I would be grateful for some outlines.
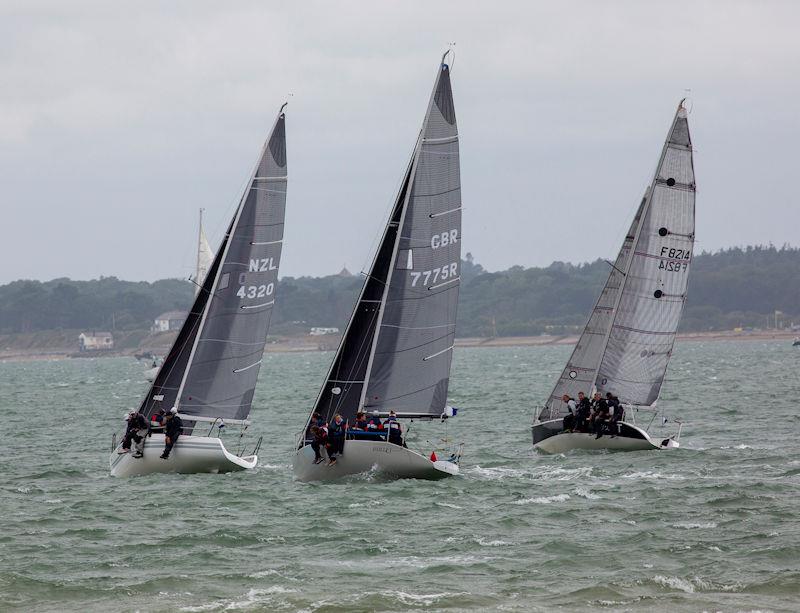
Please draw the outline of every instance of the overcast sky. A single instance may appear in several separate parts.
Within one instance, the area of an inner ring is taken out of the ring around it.
[[[800,2],[563,2],[442,2],[433,0],[392,2],[42,2],[2,0],[0,14],[0,280],[109,277],[140,280],[187,276],[194,267],[198,208],[205,207],[209,237],[216,247],[279,106],[293,93],[286,112],[289,184],[282,276],[332,274],[345,265],[355,273],[367,266],[417,135],[441,55],[454,40],[456,55],[452,78],[461,142],[464,250],[490,270],[613,257],[653,170],[678,101],[689,92],[697,179],[697,250],[758,243],[799,244],[800,212],[797,196],[800,131]]]

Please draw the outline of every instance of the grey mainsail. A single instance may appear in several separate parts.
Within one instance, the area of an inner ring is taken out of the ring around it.
[[[685,108],[680,104],[673,121],[652,182],[640,205],[592,314],[565,368],[539,417],[543,420],[563,416],[566,410],[561,398],[564,393],[573,397],[581,390],[588,395],[594,391],[614,393],[624,403],[635,405],[651,405],[658,397],[670,357],[686,297],[694,234],[695,189],[691,142]]]
[[[275,123],[232,221],[187,319],[140,409],[148,416],[158,405],[167,408],[175,404],[183,415],[244,420],[249,415],[274,302],[283,236],[287,180],[285,117],[281,111]]]
[[[329,419],[337,412],[350,419],[360,409],[420,415],[440,415],[445,407],[454,339],[460,275],[461,206],[458,136],[450,80],[450,67],[443,62],[439,69],[421,132],[392,212],[355,309],[313,410]]]

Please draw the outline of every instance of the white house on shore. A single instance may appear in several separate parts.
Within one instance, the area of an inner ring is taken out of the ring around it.
[[[93,331],[89,332],[83,332],[78,336],[79,350],[83,352],[113,349],[114,345],[113,336],[111,332],[100,332]]]
[[[180,329],[186,319],[187,313],[182,311],[171,311],[160,314],[154,321],[154,325],[152,327],[152,332],[156,333]]]
[[[332,334],[339,334],[339,327],[312,327],[308,335],[314,336],[318,336]]]

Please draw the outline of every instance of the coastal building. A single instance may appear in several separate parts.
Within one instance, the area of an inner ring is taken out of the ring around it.
[[[160,314],[154,321],[154,325],[152,327],[152,332],[156,333],[180,329],[186,319],[186,312],[180,311],[171,311]]]
[[[113,349],[114,345],[113,336],[111,332],[100,332],[92,331],[90,332],[83,332],[78,336],[79,350],[82,352],[105,350]]]
[[[312,327],[308,335],[315,336],[319,336],[331,334],[339,334],[339,327]]]

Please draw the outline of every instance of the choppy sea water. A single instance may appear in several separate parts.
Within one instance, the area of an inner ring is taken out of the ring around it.
[[[800,349],[783,342],[688,342],[678,345],[660,403],[674,417],[686,420],[679,451],[622,453],[576,452],[560,457],[533,453],[530,441],[531,408],[543,401],[571,349],[564,347],[459,349],[455,356],[450,398],[462,411],[449,426],[449,434],[466,442],[462,476],[437,482],[383,481],[369,474],[336,484],[304,484],[293,481],[290,464],[293,443],[333,354],[267,355],[252,416],[255,430],[264,436],[258,470],[226,475],[159,475],[122,480],[107,476],[111,433],[120,428],[123,410],[136,404],[148,386],[141,375],[147,366],[126,358],[0,363],[0,608],[4,611],[228,611],[402,611],[411,610],[800,611],[800,408]],[[439,425],[415,426],[421,449],[444,432]]]

